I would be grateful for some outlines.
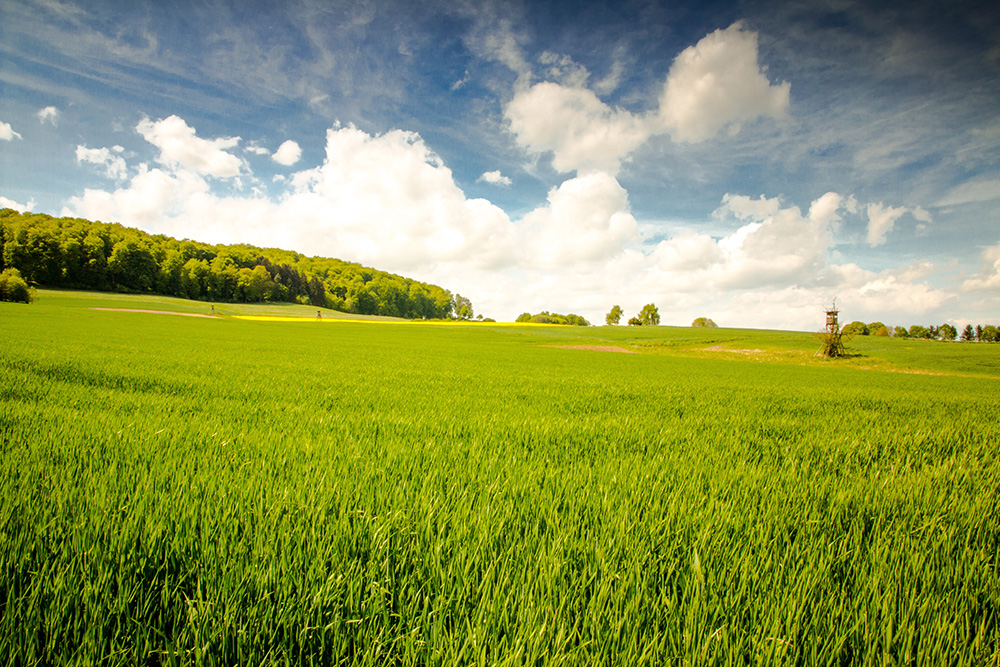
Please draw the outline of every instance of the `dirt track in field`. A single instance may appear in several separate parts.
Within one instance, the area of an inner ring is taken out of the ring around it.
[[[563,345],[559,346],[553,346],[563,349],[570,349],[596,351],[621,353],[634,354],[638,353],[635,351],[616,346],[586,345]]]
[[[216,319],[216,316],[196,313],[188,313],[169,311],[142,309],[109,308],[95,307],[89,309],[100,311],[123,312],[129,312],[155,314],[162,314],[182,316]]]

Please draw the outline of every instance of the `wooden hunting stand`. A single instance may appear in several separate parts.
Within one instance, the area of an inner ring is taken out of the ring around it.
[[[836,308],[836,304],[834,299],[833,305],[826,310],[826,329],[820,334],[821,346],[816,355],[831,358],[845,356],[846,352],[842,342],[842,335],[838,321],[838,316],[839,312]]]

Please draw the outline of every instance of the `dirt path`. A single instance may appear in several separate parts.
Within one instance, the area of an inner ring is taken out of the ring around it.
[[[141,309],[113,308],[94,307],[90,310],[120,312],[129,312],[155,314],[162,314],[182,316],[216,319],[216,317],[212,315],[201,314],[197,313],[186,313],[170,311]]]
[[[597,351],[621,353],[636,354],[637,352],[616,346],[588,345],[561,345],[557,346],[552,346],[563,349],[571,349]]]

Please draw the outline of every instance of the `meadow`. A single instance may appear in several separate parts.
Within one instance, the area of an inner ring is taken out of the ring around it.
[[[1000,345],[856,339],[847,346],[853,358],[833,361],[813,358],[817,343],[809,333],[663,327],[443,326],[392,321],[253,321],[236,316],[315,316],[312,306],[218,306],[216,319],[99,310],[93,307],[157,309],[206,314],[209,305],[175,299],[42,291],[33,305],[0,303],[0,488],[0,660],[3,664],[406,665],[983,665],[1000,661],[1000,419]]]

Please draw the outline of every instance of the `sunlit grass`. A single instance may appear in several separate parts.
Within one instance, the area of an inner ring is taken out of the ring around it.
[[[1000,518],[999,403],[995,378],[884,372],[847,364],[789,361],[781,350],[808,354],[809,334],[728,330],[400,325],[190,318],[89,310],[109,299],[43,294],[35,305],[0,304],[4,344],[0,352],[0,662],[11,664],[596,664],[990,664],[998,659]],[[965,354],[958,366],[990,365],[1000,347],[937,345],[905,362],[947,370],[950,356]],[[561,347],[600,344],[636,349],[632,356]],[[706,348],[770,350],[774,360]],[[129,307],[158,308],[132,296]]]

